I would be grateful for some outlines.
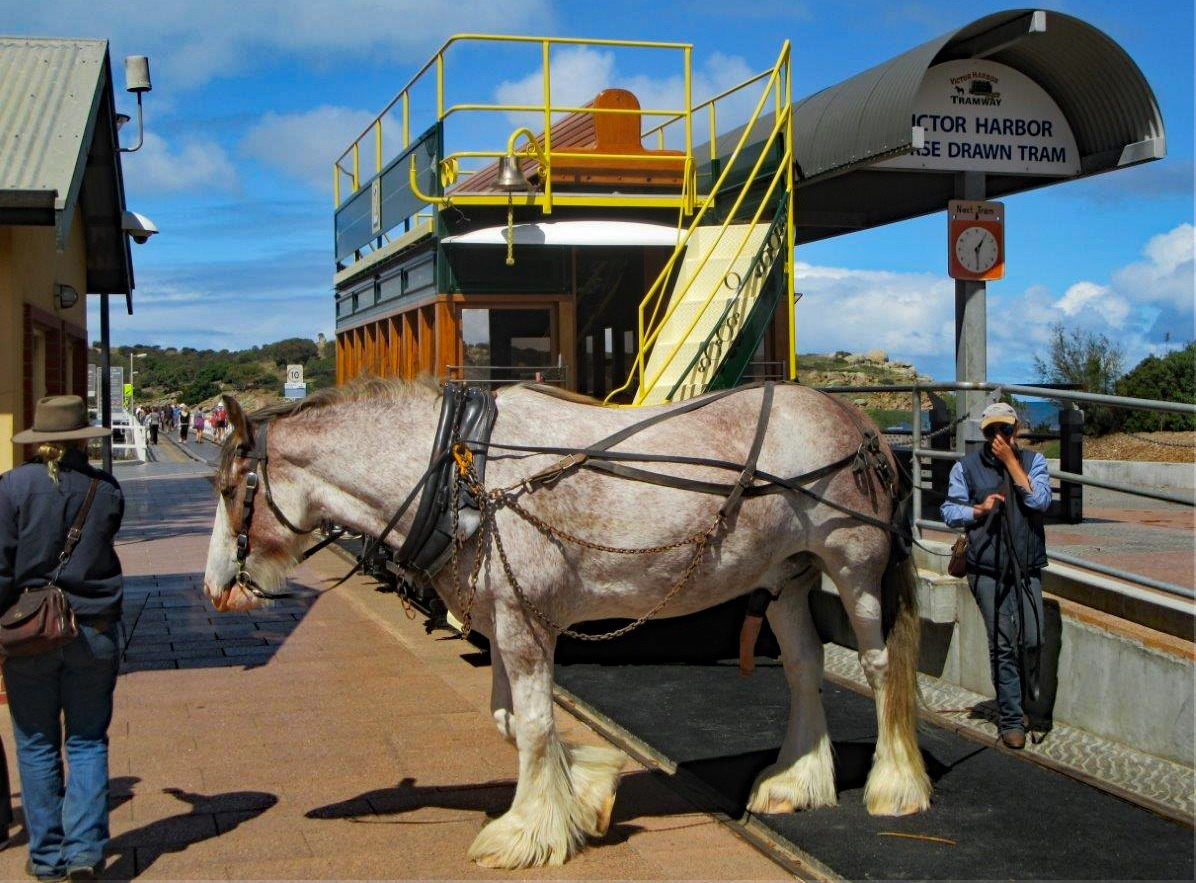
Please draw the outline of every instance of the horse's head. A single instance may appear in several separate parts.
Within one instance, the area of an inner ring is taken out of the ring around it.
[[[226,395],[227,414],[231,431],[223,446],[221,460],[216,479],[218,498],[204,579],[205,590],[219,611],[244,610],[259,606],[264,599],[285,585],[287,574],[297,561],[306,536],[280,521],[278,506],[290,504],[294,510],[290,517],[299,518],[306,514],[298,510],[300,499],[283,478],[285,472],[276,464],[271,472],[267,471],[265,436],[267,423],[250,423],[236,400]]]

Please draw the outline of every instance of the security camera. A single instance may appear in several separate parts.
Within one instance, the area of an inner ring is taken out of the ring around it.
[[[131,211],[124,211],[122,215],[122,228],[137,244],[145,244],[149,238],[159,232],[155,223],[145,215]]]

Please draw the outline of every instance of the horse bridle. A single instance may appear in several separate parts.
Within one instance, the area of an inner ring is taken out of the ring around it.
[[[250,550],[249,533],[253,518],[255,498],[259,487],[263,490],[267,505],[280,523],[294,534],[307,536],[315,530],[316,526],[305,530],[298,527],[283,513],[273,498],[268,479],[267,422],[262,422],[255,427],[252,447],[244,443],[237,446],[237,455],[252,462],[245,478],[246,489],[243,501],[240,528],[236,538],[237,553],[236,560],[236,584],[246,591],[259,598],[271,600],[293,597],[291,592],[275,593],[267,592],[253,581],[245,567]],[[333,536],[304,553],[303,559],[337,538]]]

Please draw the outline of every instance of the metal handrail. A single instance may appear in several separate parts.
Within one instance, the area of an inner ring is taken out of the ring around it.
[[[1189,599],[1196,600],[1196,589],[1162,581],[1066,554],[1048,550],[1047,555],[1049,559],[1141,585],[1169,594]],[[950,533],[959,532],[944,523],[931,520],[919,519],[915,522],[919,530],[923,528]]]
[[[912,478],[915,488],[922,489],[922,459],[960,461],[967,455],[961,452],[922,448],[921,393],[936,391],[996,391],[1030,397],[1097,404],[1128,409],[1196,415],[1196,404],[1144,399],[1018,384],[960,381],[866,386],[818,387],[823,391],[831,393],[860,394],[883,392],[907,392],[911,394],[911,453]],[[1048,553],[1048,558],[1188,599],[1196,599],[1196,592],[1191,588],[1164,582],[1139,574],[1062,553]],[[1050,477],[1060,480],[1188,506],[1196,505],[1192,497],[1115,481],[1107,481],[1060,470],[1049,470]],[[922,493],[913,493],[913,520],[919,531],[924,527],[952,532],[956,532],[944,523],[922,519]]]
[[[581,108],[583,112],[607,112],[637,114],[642,117],[672,117],[685,119],[685,156],[691,159],[693,145],[692,118],[692,44],[672,42],[479,34],[468,33],[450,36],[432,56],[333,162],[333,194],[335,208],[341,205],[341,176],[350,176],[353,194],[361,189],[360,158],[362,142],[373,134],[375,154],[375,175],[383,168],[383,141],[382,122],[398,105],[402,104],[402,150],[410,147],[410,98],[413,88],[434,69],[436,78],[436,120],[443,121],[449,114],[463,110],[482,110],[518,113],[523,112],[542,113],[544,122],[544,149],[551,151],[552,117],[554,113],[569,112],[572,108],[551,105],[551,48],[555,45],[585,45],[640,49],[677,50],[683,54],[683,87],[685,108],[645,108],[635,111],[617,109]],[[542,52],[543,103],[537,105],[519,104],[462,104],[445,106],[446,53],[454,44],[463,42],[540,44]],[[347,158],[352,158],[352,169],[345,169],[344,164]]]

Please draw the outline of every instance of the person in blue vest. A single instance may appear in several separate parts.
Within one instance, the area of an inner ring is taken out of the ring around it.
[[[947,499],[940,509],[946,525],[968,533],[967,558],[969,586],[982,614],[988,637],[991,671],[997,701],[999,738],[1004,745],[1017,751],[1025,747],[1027,723],[1023,708],[1023,696],[1036,690],[1037,652],[1042,640],[1043,611],[1040,571],[1047,563],[1043,515],[1051,501],[1048,465],[1042,453],[1021,450],[1016,442],[1019,425],[1016,411],[1010,405],[998,402],[983,409],[980,426],[986,440],[983,446],[952,466]]]

